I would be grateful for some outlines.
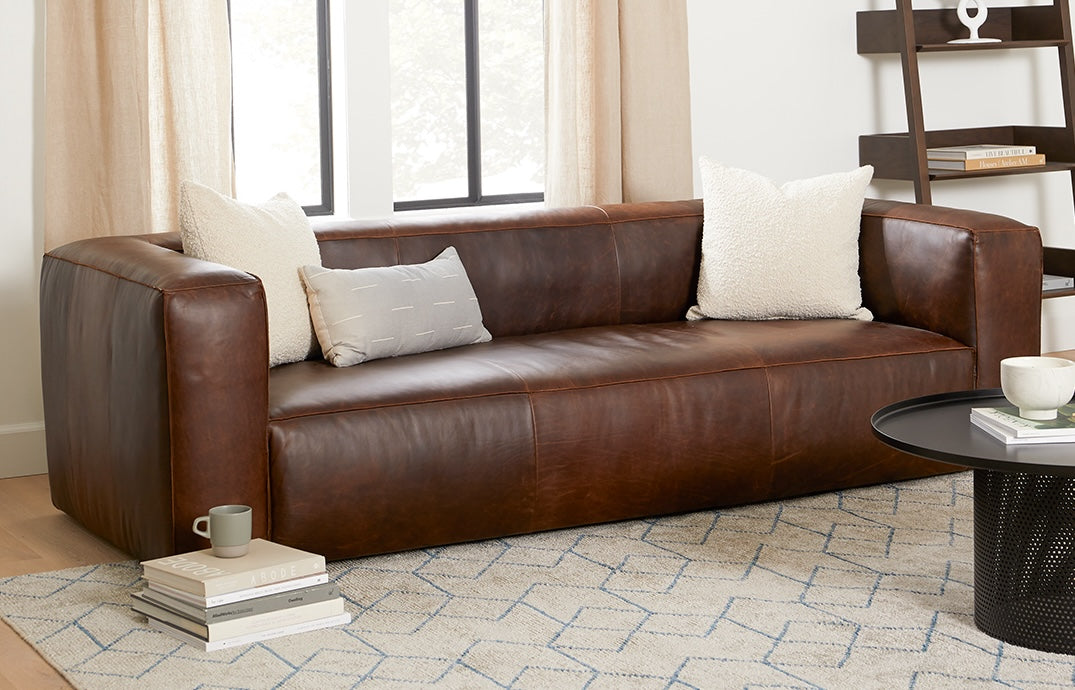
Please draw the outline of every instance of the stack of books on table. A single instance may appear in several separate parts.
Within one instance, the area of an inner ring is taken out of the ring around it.
[[[145,588],[133,594],[133,610],[146,616],[149,626],[207,651],[233,647],[276,637],[349,623],[351,619],[336,584],[328,581],[324,557],[261,539],[253,539],[247,555],[236,558],[217,558],[209,549],[142,562]]]
[[[1036,146],[992,144],[977,144],[961,146],[927,148],[928,169],[943,171],[963,171],[990,170],[1041,166],[1045,164],[1045,155],[1036,153]]]
[[[970,419],[973,424],[1008,444],[1052,443],[1075,442],[1075,405],[1068,404],[1059,408],[1056,419],[1045,421],[1030,420],[1019,416],[1017,407],[1012,406],[971,408]]]

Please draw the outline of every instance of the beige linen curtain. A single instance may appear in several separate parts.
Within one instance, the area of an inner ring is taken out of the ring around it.
[[[546,0],[546,205],[557,206],[691,198],[693,194],[686,0]]]
[[[130,234],[177,229],[178,186],[181,179],[193,179],[228,194],[233,190],[230,51],[226,0],[46,0],[45,235],[46,250],[79,238],[115,234]]]

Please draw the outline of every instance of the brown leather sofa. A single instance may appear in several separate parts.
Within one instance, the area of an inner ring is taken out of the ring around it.
[[[249,274],[183,256],[176,235],[109,237],[71,243],[45,255],[41,283],[41,338],[49,477],[54,503],[86,527],[137,557],[147,558],[206,546],[191,530],[192,520],[215,504],[242,503],[255,507],[255,533],[336,559],[599,522],[740,504],[933,474],[955,469],[899,453],[874,440],[868,418],[878,407],[911,396],[998,384],[1000,358],[1039,351],[1041,242],[1036,229],[999,216],[870,199],[863,208],[860,269],[865,303],[876,320],[686,322],[699,270],[702,203],[694,201],[367,221],[315,225],[325,266],[354,267],[423,262],[453,244],[464,259],[492,342],[337,369],[318,359],[267,369],[266,311],[261,283]]]

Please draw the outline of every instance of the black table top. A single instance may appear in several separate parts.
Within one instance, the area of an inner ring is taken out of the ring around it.
[[[985,389],[919,397],[889,405],[877,411],[870,419],[875,435],[889,445],[909,453],[930,459],[970,468],[1075,477],[1075,442],[1008,445],[973,424],[969,418],[971,407],[994,407],[1010,405],[999,389]]]

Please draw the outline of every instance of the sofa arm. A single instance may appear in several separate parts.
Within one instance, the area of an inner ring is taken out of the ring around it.
[[[255,537],[268,535],[267,407],[268,353],[265,299],[261,281],[246,273],[184,256],[178,251],[158,245],[160,238],[129,236],[88,239],[62,246],[44,255],[40,288],[42,375],[48,463],[53,504],[136,558],[152,558],[205,546],[191,531],[191,521],[215,504],[241,503],[253,506]]]
[[[1040,353],[1042,245],[1038,229],[1004,217],[980,212],[898,202],[867,199],[864,205],[860,239],[860,269],[864,302],[877,320],[912,326],[938,332],[976,349],[976,387],[983,388],[999,386],[999,361],[1005,357]]]

